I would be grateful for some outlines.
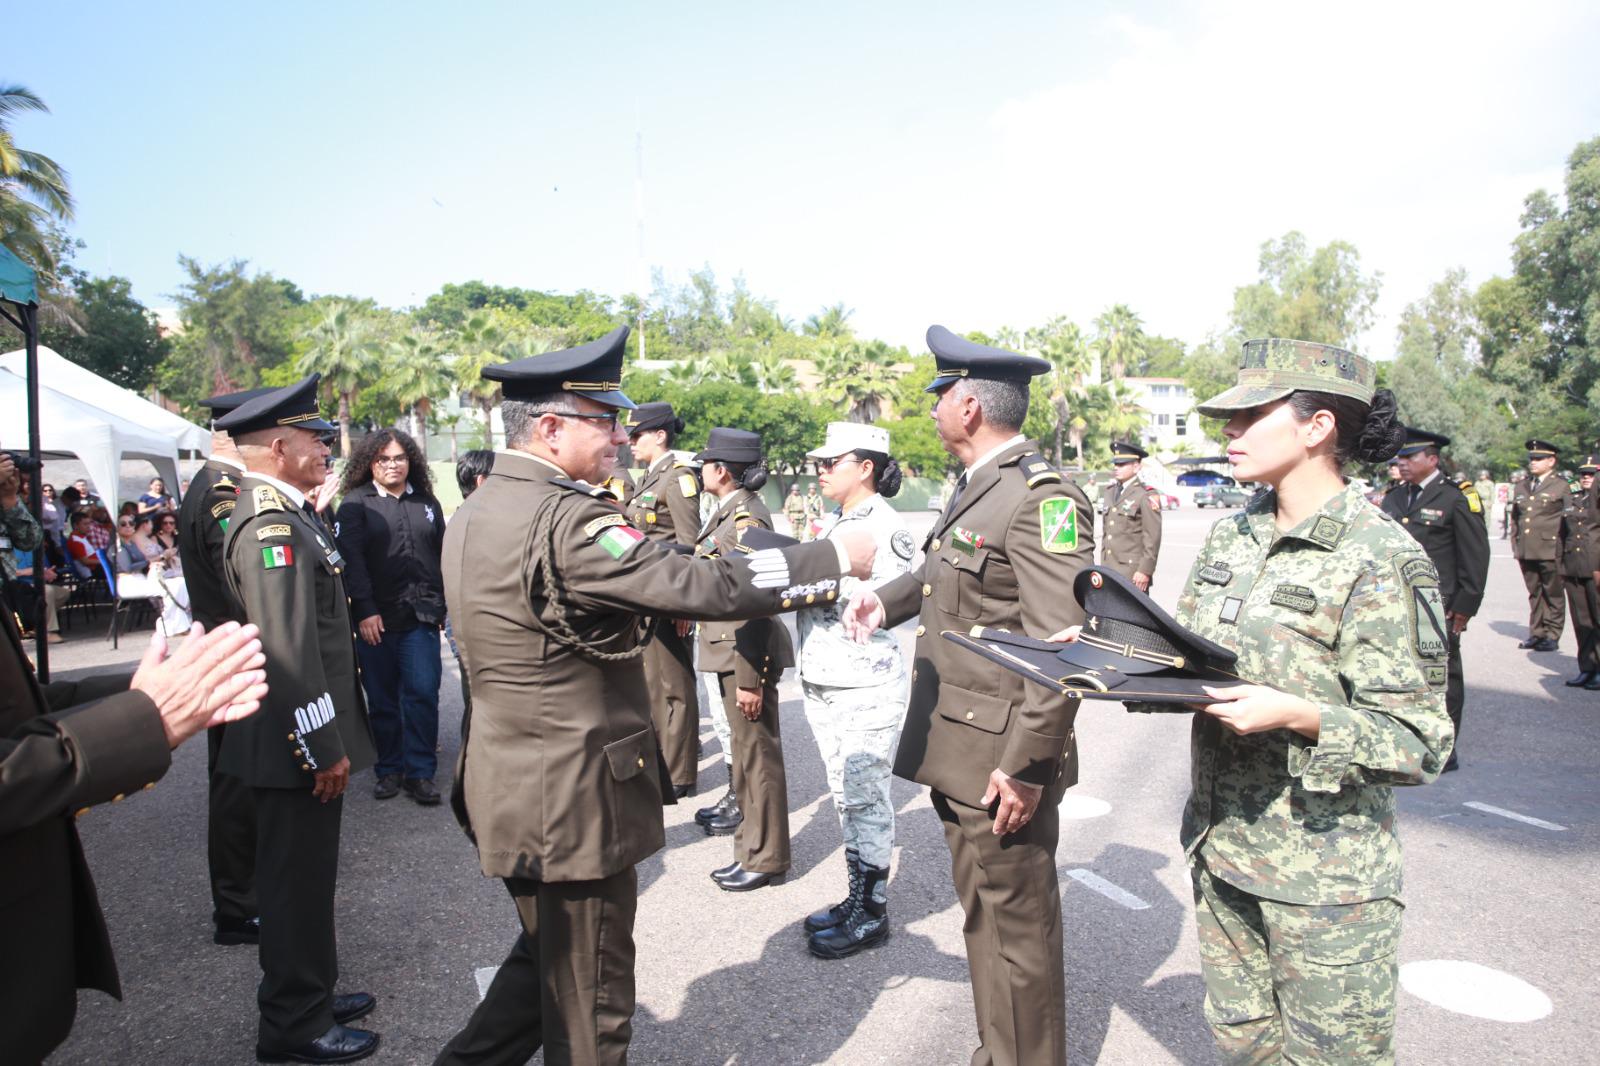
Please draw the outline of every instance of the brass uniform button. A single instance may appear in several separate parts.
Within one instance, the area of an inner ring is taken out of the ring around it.
[[[920,637],[924,635],[926,631],[925,625],[919,625],[915,631],[915,636]]]
[[[304,771],[308,771],[312,768],[306,763],[302,763],[300,768]]]
[[[931,542],[931,550],[935,551],[939,550],[940,546],[940,540],[936,538]]]
[[[637,759],[637,765],[641,768],[645,767],[645,761],[642,756]]]
[[[922,592],[925,598],[931,594],[931,584],[924,584],[922,587]]]
[[[80,818],[90,812],[90,807],[85,806],[77,810],[74,814],[74,818]]]
[[[125,793],[117,793],[112,799],[112,803],[118,803],[122,801],[125,797]]]
[[[974,712],[968,711],[965,715],[966,720],[970,721],[974,719]]]

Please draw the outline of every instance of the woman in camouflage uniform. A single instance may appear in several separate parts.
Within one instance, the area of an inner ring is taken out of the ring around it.
[[[898,637],[881,628],[862,644],[845,634],[841,607],[862,583],[853,579],[841,585],[839,600],[806,607],[795,614],[800,643],[799,661],[805,710],[823,760],[844,840],[849,889],[845,901],[808,916],[804,924],[811,953],[821,958],[843,958],[888,940],[887,889],[894,830],[894,810],[890,795],[891,769],[908,696],[907,672]],[[916,545],[901,516],[884,501],[898,492],[903,475],[889,454],[889,434],[883,428],[859,423],[830,422],[823,445],[807,453],[817,466],[822,493],[840,507],[822,519],[818,540],[855,529],[871,532],[877,545],[873,574],[864,584],[873,589],[909,571]]]
[[[1390,393],[1376,390],[1374,367],[1359,355],[1322,345],[1274,339],[1246,343],[1238,385],[1197,408],[1205,416],[1228,419],[1224,432],[1234,477],[1270,486],[1243,511],[1215,524],[1181,594],[1177,619],[1200,634],[1237,651],[1239,674],[1260,684],[1233,690],[1195,715],[1192,737],[1193,791],[1183,816],[1182,838],[1193,876],[1208,1020],[1224,1062],[1392,1062],[1402,867],[1392,786],[1432,782],[1452,748],[1452,727],[1445,710],[1447,631],[1436,571],[1416,542],[1342,477],[1346,463],[1389,460],[1404,439]]]

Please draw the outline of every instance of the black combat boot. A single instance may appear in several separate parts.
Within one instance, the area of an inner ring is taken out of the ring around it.
[[[735,832],[743,820],[743,815],[734,793],[730,791],[727,797],[728,801],[721,814],[716,814],[701,824],[707,835],[729,835]]]
[[[879,868],[862,862],[859,866],[858,903],[840,924],[813,934],[807,939],[810,953],[825,959],[841,959],[886,942],[891,932],[887,912],[887,883],[890,871],[887,867]]]
[[[730,807],[737,808],[737,798],[731,783],[726,792],[714,805],[697,810],[695,820],[703,826],[715,818],[725,813]]]
[[[843,922],[858,901],[860,888],[860,871],[859,852],[853,848],[846,848],[845,853],[848,875],[848,889],[846,898],[839,903],[810,915],[804,920],[804,929],[809,934],[831,928]]]

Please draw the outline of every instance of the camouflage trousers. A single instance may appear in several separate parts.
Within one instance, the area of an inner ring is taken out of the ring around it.
[[[1231,1065],[1280,1063],[1392,1064],[1402,903],[1394,897],[1341,905],[1289,904],[1260,897],[1211,876],[1200,858],[1191,861],[1205,996],[1204,1012],[1223,1063]]]
[[[731,788],[732,744],[732,733],[723,707],[718,676],[715,672],[696,671],[700,705],[708,708],[714,733],[721,747],[723,763],[730,769],[730,786]]]
[[[890,795],[891,771],[908,697],[907,681],[903,677],[888,684],[857,687],[823,686],[802,681],[805,714],[822,756],[846,848],[857,850],[863,863],[882,868],[889,867],[894,835],[894,810]]]

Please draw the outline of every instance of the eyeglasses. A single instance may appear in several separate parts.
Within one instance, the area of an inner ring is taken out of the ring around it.
[[[848,463],[859,463],[864,462],[858,458],[852,457],[836,457],[827,459],[816,459],[815,463],[818,470],[823,473],[830,473],[837,465]]]
[[[621,410],[603,413],[557,412],[544,412],[563,418],[573,418],[596,422],[602,428],[607,428],[614,431],[621,425]]]
[[[382,466],[399,466],[408,464],[409,460],[407,456],[403,454],[398,456],[379,456],[375,458],[374,464]]]

